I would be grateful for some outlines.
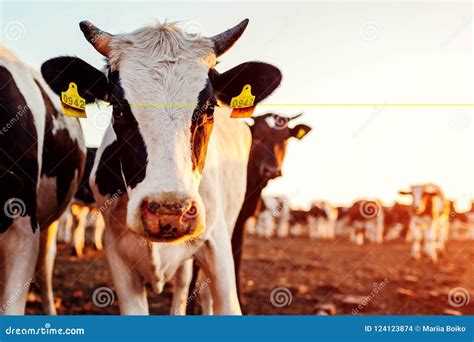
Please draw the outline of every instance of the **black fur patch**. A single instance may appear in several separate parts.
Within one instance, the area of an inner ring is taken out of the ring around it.
[[[5,214],[5,204],[9,199],[17,198],[24,203],[24,209],[19,212],[22,216],[30,216],[33,231],[37,229],[36,202],[37,180],[39,171],[38,160],[38,138],[33,115],[25,100],[23,95],[18,88],[10,72],[4,67],[0,65],[0,181],[1,190],[0,195],[0,232],[6,231],[13,222],[12,218]]]
[[[85,204],[91,204],[95,203],[95,201],[92,190],[89,185],[89,181],[92,169],[94,164],[95,158],[97,152],[97,148],[87,148],[87,152],[86,161],[82,178],[74,197],[78,200]]]
[[[121,169],[118,144],[117,139],[113,143],[106,147],[100,157],[99,163],[97,168],[95,180],[100,194],[109,197],[117,193],[125,192],[125,186],[121,174]]]
[[[105,100],[107,96],[107,78],[103,73],[79,58],[75,57],[64,56],[51,59],[42,64],[41,71],[43,77],[54,92],[60,96],[62,92],[67,90],[70,82],[75,82],[78,88],[79,95],[85,99],[87,103],[94,102],[99,99]]]
[[[57,189],[56,196],[59,211],[62,211],[67,205],[70,199],[67,195],[71,188],[71,184],[77,172],[78,178],[81,179],[84,167],[85,155],[79,146],[77,141],[72,139],[68,130],[63,128],[57,129],[53,135],[53,118],[59,118],[60,113],[56,109],[51,100],[37,81],[36,83],[42,94],[46,110],[46,119],[44,141],[42,159],[42,165],[41,176],[45,176],[49,178],[56,177],[56,185]]]

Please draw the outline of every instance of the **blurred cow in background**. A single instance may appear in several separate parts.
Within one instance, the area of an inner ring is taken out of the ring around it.
[[[353,205],[347,210],[348,222],[348,226],[349,228],[351,241],[359,245],[363,245],[366,239],[372,242],[379,243],[383,243],[384,225],[384,215],[381,203],[377,200],[372,200],[359,200],[353,203]]]
[[[449,212],[448,216],[449,228],[450,237],[457,240],[466,240],[470,238],[470,219],[471,211],[463,212],[458,212],[455,205],[454,201],[449,200]]]
[[[290,209],[289,228],[290,235],[295,236],[300,236],[308,232],[308,227],[309,225],[308,221],[309,217],[309,213],[307,210],[297,209]]]
[[[431,184],[412,185],[409,191],[400,191],[400,195],[408,195],[412,197],[412,214],[409,227],[409,238],[412,242],[412,256],[416,259],[420,259],[422,251],[421,247],[423,243],[423,252],[430,257],[432,261],[436,263],[438,259],[438,252],[445,252],[445,244],[448,237],[449,227],[448,221],[450,209],[450,205],[439,186]]]
[[[347,230],[345,229],[348,227],[349,217],[348,215],[350,207],[339,206],[335,208],[336,213],[335,230],[335,235],[337,236],[344,235]]]
[[[390,241],[401,238],[406,239],[408,231],[411,218],[412,210],[411,206],[396,202],[392,207],[383,207],[384,215],[384,227],[385,233],[384,240]]]
[[[58,241],[69,243],[72,238],[76,255],[82,258],[86,237],[86,228],[92,227],[94,231],[94,242],[97,250],[103,250],[102,239],[105,228],[105,224],[102,216],[97,207],[89,182],[90,175],[92,170],[96,154],[98,148],[87,148],[87,152],[86,163],[83,176],[79,187],[71,203],[59,221],[58,228]]]
[[[287,237],[289,232],[290,209],[287,197],[281,196],[263,196],[261,204],[261,210],[256,220],[256,232],[258,236],[269,237],[275,235],[280,238]]]
[[[337,217],[337,210],[333,210],[329,203],[325,201],[315,201],[312,205],[308,213],[309,225],[309,234],[310,238],[325,239],[333,240],[335,236],[335,225]]]

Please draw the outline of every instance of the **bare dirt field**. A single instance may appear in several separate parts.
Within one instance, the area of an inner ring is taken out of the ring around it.
[[[474,314],[474,286],[474,241],[449,241],[448,252],[436,266],[428,260],[415,261],[408,258],[410,246],[400,241],[378,245],[355,246],[345,239],[329,242],[311,240],[305,237],[282,239],[265,239],[248,236],[244,252],[242,286],[244,297],[242,305],[245,314],[258,315],[275,315],[290,314],[315,315],[323,311],[333,314],[385,315],[392,314]],[[84,258],[75,257],[71,246],[59,244],[54,275],[54,287],[57,300],[58,313],[63,315],[80,314],[119,314],[118,298],[111,305],[101,308],[93,304],[92,295],[95,289],[102,286],[113,287],[104,254],[87,246]],[[152,314],[168,314],[171,299],[170,286],[160,295],[149,293],[150,310]],[[27,314],[42,314],[41,304],[35,289],[28,297]]]

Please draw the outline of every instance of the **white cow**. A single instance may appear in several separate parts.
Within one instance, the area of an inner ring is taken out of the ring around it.
[[[256,227],[255,227],[257,235],[268,238],[274,235],[280,238],[288,237],[289,231],[290,208],[287,197],[281,196],[264,196],[262,199],[261,210],[256,220]]]
[[[408,239],[412,241],[412,256],[416,259],[420,259],[422,251],[421,247],[423,243],[423,252],[430,257],[433,262],[437,262],[438,258],[438,252],[444,252],[449,230],[449,218],[450,206],[439,186],[431,184],[423,184],[421,185],[412,185],[410,191],[399,191],[403,195],[410,195],[413,201],[412,203],[413,213],[411,217],[409,226]]]
[[[58,93],[72,81],[76,82],[79,93],[89,102],[99,99],[111,101],[113,109],[113,118],[98,151],[91,178],[91,185],[99,207],[104,207],[105,201],[119,191],[124,192],[103,211],[106,226],[105,237],[105,250],[119,300],[121,314],[149,314],[145,286],[148,282],[156,292],[161,292],[165,283],[171,280],[180,266],[186,268],[189,259],[195,258],[208,281],[215,314],[240,314],[230,239],[235,222],[243,202],[246,185],[246,172],[251,140],[250,128],[244,123],[229,117],[229,112],[218,110],[217,105],[226,106],[245,89],[255,96],[254,105],[269,95],[280,84],[281,74],[278,69],[265,63],[255,62],[244,63],[222,74],[215,69],[218,57],[230,48],[242,34],[249,21],[245,20],[233,28],[211,38],[187,35],[174,24],[168,23],[141,28],[129,34],[112,35],[100,30],[89,22],[81,22],[80,27],[88,41],[107,58],[107,75],[75,57],[58,57],[43,64],[43,74],[50,75],[51,85]]]

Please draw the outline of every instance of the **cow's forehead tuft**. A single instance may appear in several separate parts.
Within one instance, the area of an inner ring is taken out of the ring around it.
[[[156,63],[165,61],[169,61],[173,62],[177,60],[199,61],[208,64],[215,64],[214,46],[210,39],[197,35],[195,36],[188,34],[182,30],[174,23],[168,23],[162,24],[158,23],[154,25],[141,28],[131,33],[114,35],[110,43],[111,50],[109,59],[109,63],[113,70],[119,69],[121,62],[125,59],[139,63]]]

